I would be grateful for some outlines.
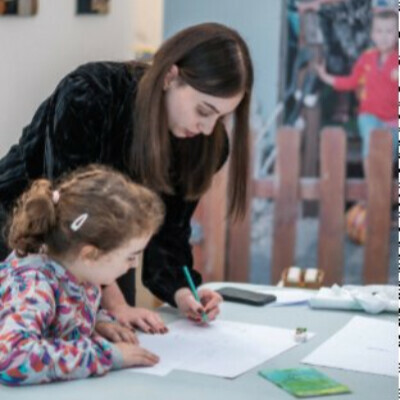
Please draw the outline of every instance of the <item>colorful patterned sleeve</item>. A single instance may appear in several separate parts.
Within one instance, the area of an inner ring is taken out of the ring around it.
[[[100,308],[97,313],[96,318],[96,322],[107,322],[116,323],[118,322],[114,315],[106,309]]]
[[[52,338],[50,327],[56,311],[56,306],[53,289],[48,279],[39,271],[30,270],[18,275],[17,279],[2,294],[3,305],[0,309],[0,382],[7,385],[21,385],[63,380],[78,379],[96,375],[103,375],[112,368],[121,367],[121,355],[115,346],[99,336],[79,337],[75,340],[64,340],[60,338]],[[63,312],[59,308],[57,312]]]

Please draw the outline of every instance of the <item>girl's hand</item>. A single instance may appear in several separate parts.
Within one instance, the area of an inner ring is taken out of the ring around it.
[[[139,342],[133,330],[121,325],[117,322],[103,322],[101,321],[96,323],[95,330],[98,334],[112,342],[118,343],[119,342],[124,342],[138,345]]]
[[[191,291],[187,288],[180,288],[175,294],[175,300],[180,311],[190,319],[196,322],[202,322],[202,312],[206,313],[210,321],[214,320],[219,313],[219,305],[222,301],[222,297],[217,292],[207,289],[200,289],[198,292],[201,303],[196,301]]]
[[[125,343],[117,343],[116,345],[122,355],[123,359],[123,367],[144,366],[152,366],[159,362],[159,357],[151,352],[136,345]]]
[[[307,3],[303,3],[297,2],[296,5],[299,12],[300,13],[310,12],[309,11],[315,12],[319,11],[320,7],[320,1],[318,0],[313,0]]]
[[[326,70],[325,64],[320,63],[316,63],[315,65],[314,63],[314,68],[320,78],[322,79],[326,74],[327,73]]]
[[[316,64],[315,63],[314,68],[318,75],[321,80],[325,83],[329,85],[333,86],[334,82],[334,76],[329,74],[326,69],[326,65],[321,63],[320,64]]]
[[[133,307],[126,304],[122,304],[112,309],[113,314],[122,325],[130,329],[134,328],[138,328],[144,332],[153,334],[158,333],[163,334],[168,332],[168,330],[164,323],[158,314],[152,311],[143,308]]]

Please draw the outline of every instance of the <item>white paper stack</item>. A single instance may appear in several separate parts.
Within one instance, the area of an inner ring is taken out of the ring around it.
[[[388,285],[354,286],[347,286],[341,287],[334,284],[331,288],[324,287],[319,290],[316,296],[310,298],[309,303],[311,307],[316,308],[355,310],[363,310],[372,314],[377,314],[381,312],[387,312],[398,313],[398,307],[397,303],[398,295],[398,291],[397,287]]]
[[[376,374],[397,377],[398,371],[397,328],[397,323],[370,318],[356,316],[346,325],[302,361],[303,363],[315,365]]]
[[[134,368],[129,371],[160,375],[164,375],[175,369],[183,370],[229,378],[233,378],[297,345],[293,330],[273,327],[219,320],[204,326],[200,326],[187,320],[181,320],[168,325],[169,333],[164,335],[139,335],[140,345],[156,354],[160,357],[160,363],[150,368]],[[313,334],[309,332],[308,337],[312,338]]]

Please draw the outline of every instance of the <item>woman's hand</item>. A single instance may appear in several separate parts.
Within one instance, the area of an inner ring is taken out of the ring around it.
[[[138,340],[133,330],[121,325],[117,322],[105,322],[101,321],[96,323],[95,330],[98,334],[112,342],[118,343],[119,342],[124,342],[134,344],[138,344]]]
[[[122,325],[129,329],[136,328],[141,330],[146,333],[150,333],[152,334],[159,333],[163,334],[168,332],[168,330],[164,323],[158,314],[152,311],[143,308],[133,307],[126,304],[122,304],[117,306],[111,310],[112,313]]]
[[[205,312],[210,322],[214,320],[219,313],[219,305],[222,301],[222,297],[217,292],[207,289],[200,289],[198,292],[201,303],[196,301],[191,291],[187,288],[180,288],[175,294],[175,300],[180,311],[183,314],[190,319],[196,322],[202,322],[202,313]]]
[[[116,345],[122,355],[123,359],[123,367],[128,368],[126,367],[141,366],[152,366],[159,362],[159,357],[151,352],[136,345],[125,343],[117,343]]]

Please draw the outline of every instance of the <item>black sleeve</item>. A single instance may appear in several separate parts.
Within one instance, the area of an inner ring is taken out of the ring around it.
[[[193,269],[193,260],[191,246],[189,242],[191,233],[190,221],[198,202],[187,202],[178,196],[163,196],[166,207],[166,216],[165,221],[160,230],[151,240],[144,253],[142,276],[143,284],[155,295],[162,300],[167,302],[172,305],[176,306],[174,295],[177,290],[188,285],[183,272],[183,266],[187,266],[191,272],[191,275],[196,286],[200,285],[202,280],[200,273]]]
[[[102,135],[105,130],[107,119],[105,115],[106,100],[104,94],[94,88],[79,69],[63,79],[50,97],[43,102],[34,115],[30,124],[25,127],[18,144],[13,146],[4,158],[0,160],[0,200],[4,207],[9,208],[14,201],[28,185],[30,181],[41,177],[56,178],[63,173],[88,164],[101,161],[102,149],[104,145]]]
[[[88,164],[101,161],[102,150],[105,144],[105,135],[108,121],[107,100],[104,94],[97,88],[93,86],[84,74],[75,72],[63,79],[50,100],[46,130],[45,159],[45,173],[50,178],[55,178],[66,172]]]
[[[35,113],[29,125],[24,128],[20,139],[0,161],[0,202],[3,208],[9,211],[17,197],[28,187],[29,182],[40,177],[55,178],[63,173],[79,166],[98,161],[98,156],[101,152],[101,143],[100,136],[104,126],[103,115],[97,99],[99,93],[95,93],[92,87],[78,69],[62,80],[52,95],[43,102]]]
[[[164,223],[160,230],[151,240],[145,251],[143,260],[142,279],[144,285],[155,295],[162,300],[167,302],[172,305],[176,306],[174,295],[177,290],[188,285],[183,272],[183,266],[187,266],[191,272],[194,283],[196,287],[200,285],[202,281],[201,274],[193,268],[193,258],[190,242],[191,228],[190,221],[199,201],[186,201],[181,197],[177,195],[175,196],[162,196],[166,207],[166,215]],[[229,154],[229,143],[226,135],[225,145],[218,170],[225,164]]]
[[[30,123],[24,129],[20,139],[0,161],[0,200],[3,206],[9,209],[14,201],[28,185],[29,181],[42,177],[55,178],[67,171],[92,162],[100,161],[103,146],[101,136],[105,130],[108,119],[105,112],[107,105],[107,94],[100,85],[96,86],[90,78],[90,73],[87,66],[82,66],[65,77],[59,84],[51,96],[44,101],[35,113]]]
[[[88,66],[83,66],[66,76],[57,87],[51,96],[44,101],[34,115],[30,124],[26,126],[20,139],[0,161],[0,201],[7,209],[28,185],[29,181],[41,177],[55,178],[65,172],[93,162],[100,162],[103,149],[105,145],[105,136],[110,123],[109,98],[106,88],[107,84],[100,86],[100,79],[89,78],[92,71],[87,71]]]

